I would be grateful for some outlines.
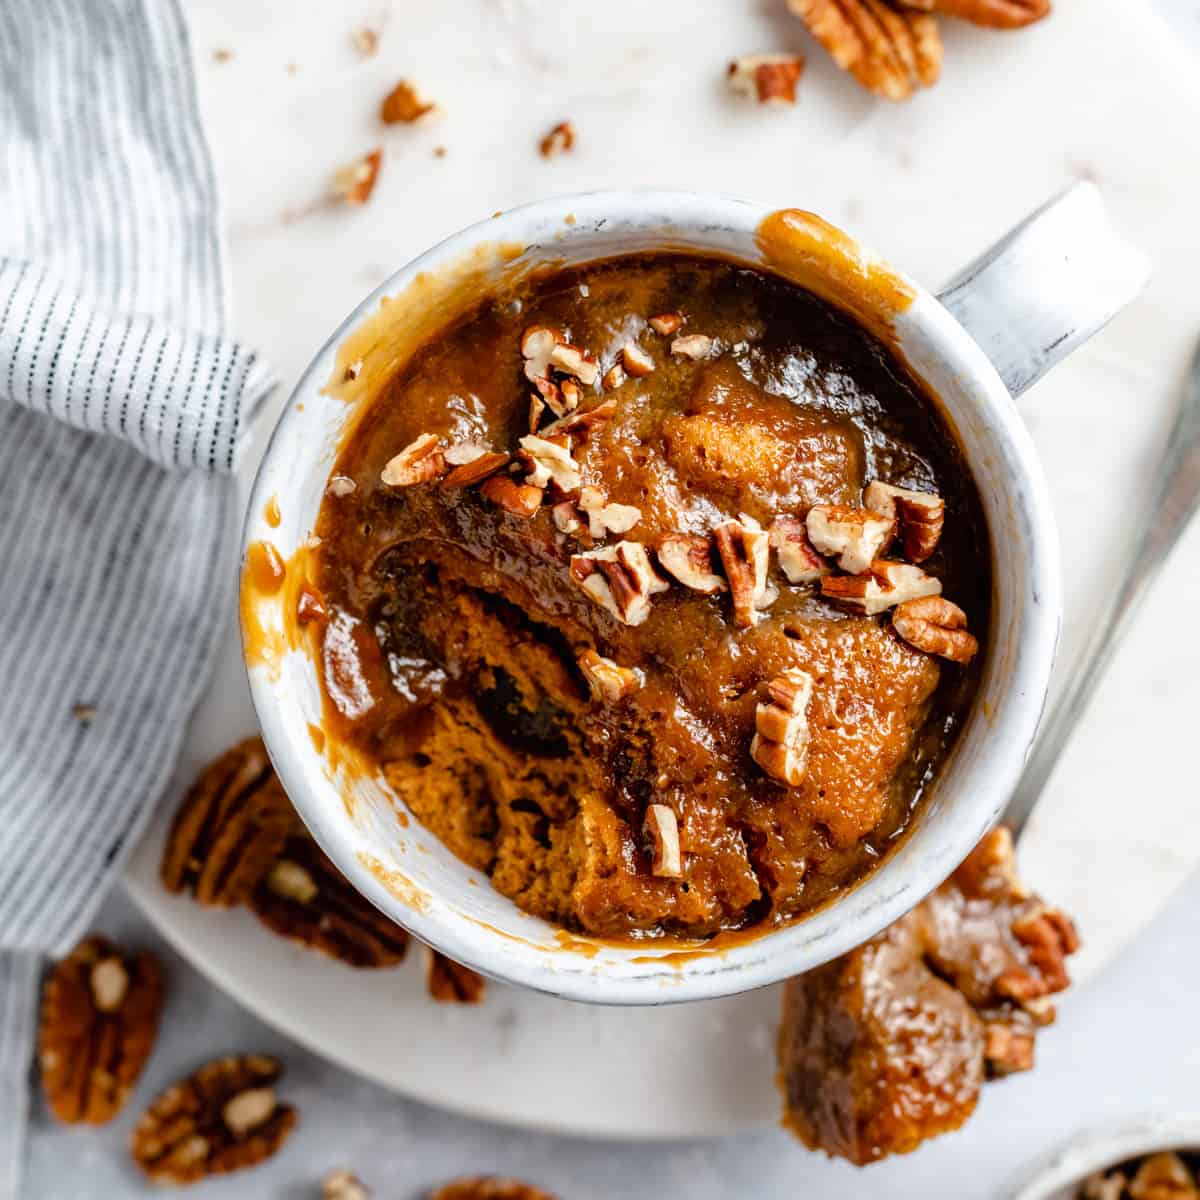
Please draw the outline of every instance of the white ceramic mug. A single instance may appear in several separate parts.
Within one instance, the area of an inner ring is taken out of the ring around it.
[[[806,266],[805,283],[820,291],[828,274],[844,283],[880,271],[908,294],[903,306],[858,315],[887,327],[895,347],[939,402],[975,475],[991,534],[995,595],[983,676],[971,714],[909,836],[890,858],[835,903],[805,919],[710,952],[679,954],[650,940],[636,947],[587,942],[520,911],[411,818],[405,820],[383,780],[348,782],[327,760],[309,728],[320,721],[321,695],[315,664],[298,650],[250,668],[251,689],[267,747],[289,796],[318,842],[349,880],[385,914],[449,956],[489,976],[578,1000],[617,1004],[654,1004],[716,997],[765,985],[813,968],[869,938],[919,902],[952,871],[996,819],[1020,775],[1046,696],[1061,617],[1061,582],[1055,526],[1041,469],[1012,397],[1098,328],[1139,290],[1147,273],[1144,260],[1114,236],[1094,187],[1080,184],[1038,213],[966,271],[938,299],[834,230],[830,255]],[[612,192],[551,199],[505,213],[455,235],[401,269],[355,310],[313,360],[283,413],[258,473],[245,525],[244,546],[269,539],[285,559],[305,541],[316,518],[336,446],[356,408],[327,392],[343,341],[375,314],[386,297],[416,296],[412,324],[431,328],[451,315],[454,276],[470,273],[477,289],[515,266],[589,261],[618,254],[668,248],[714,253],[786,274],[758,237],[767,208],[735,199],[686,193]]]

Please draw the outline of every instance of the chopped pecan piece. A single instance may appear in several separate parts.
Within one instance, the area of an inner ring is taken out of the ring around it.
[[[578,534],[583,528],[583,523],[580,517],[579,512],[574,502],[570,500],[565,500],[554,505],[551,510],[551,516],[556,529],[565,534]]]
[[[760,618],[760,609],[768,606],[773,599],[768,588],[769,536],[754,519],[742,514],[739,520],[727,520],[714,528],[713,535],[731,593],[735,624],[742,628],[754,626]]]
[[[911,561],[919,563],[931,556],[939,541],[944,522],[945,504],[940,496],[897,487],[874,480],[865,490],[864,502],[868,508],[895,521],[899,537],[905,553]]]
[[[677,332],[683,325],[684,319],[681,314],[674,312],[669,312],[655,315],[649,318],[648,323],[651,328],[660,335],[669,336]]]
[[[1125,1200],[1127,1179],[1120,1170],[1109,1173],[1095,1173],[1084,1181],[1080,1195],[1083,1200]]]
[[[656,545],[657,556],[660,566],[682,584],[692,590],[702,594],[709,595],[726,590],[727,586],[724,579],[713,571],[713,553],[716,544],[712,536],[684,533],[671,533],[661,536]]]
[[[243,903],[276,858],[297,820],[289,801],[273,771],[260,738],[254,736],[238,744],[208,766],[185,795],[176,814],[164,848],[160,871],[164,885],[170,893],[190,892],[201,905],[229,908]]]
[[[413,123],[436,110],[436,105],[424,99],[410,80],[401,79],[382,101],[380,112],[380,117],[384,124]]]
[[[1129,1200],[1196,1200],[1200,1195],[1200,1188],[1184,1161],[1175,1152],[1161,1152],[1149,1156],[1141,1163],[1128,1185]]]
[[[102,1124],[114,1118],[125,1103],[148,1058],[156,1037],[163,993],[162,973],[158,961],[151,953],[127,954],[100,935],[84,939],[68,956],[54,966],[43,988],[37,1050],[43,1089],[50,1112],[63,1123]]]
[[[932,16],[907,9],[897,9],[891,0],[788,0],[788,8],[799,17],[842,70],[846,70],[864,87],[889,100],[907,99],[919,86],[933,86],[940,74],[942,47],[936,23]]]
[[[427,964],[426,973],[427,989],[432,999],[440,1003],[479,1004],[484,999],[487,981],[477,973],[432,949],[427,947]]]
[[[555,125],[541,140],[539,144],[540,154],[545,158],[551,158],[572,150],[575,142],[575,131],[571,121],[562,121]]]
[[[636,378],[644,377],[653,372],[655,368],[654,360],[645,350],[636,343],[626,343],[621,352],[621,361],[626,373],[630,376]]]
[[[914,565],[887,560],[876,560],[865,573],[853,576],[831,576],[820,579],[821,593],[825,598],[870,615],[874,615],[908,601],[941,594],[941,582]]]
[[[576,379],[585,386],[591,387],[599,376],[598,364],[589,354],[568,342],[562,331],[543,326],[530,326],[523,332],[521,344],[525,375],[535,386],[551,379],[551,367]]]
[[[674,338],[671,344],[670,351],[674,356],[690,359],[694,361],[709,358],[712,354],[715,342],[710,336],[702,334],[693,334]]]
[[[468,440],[451,444],[444,452],[444,457],[447,464],[452,467],[467,465],[491,453],[491,447],[479,441]]]
[[[781,569],[790,583],[798,584],[815,582],[824,576],[832,574],[833,569],[817,551],[810,541],[805,522],[800,518],[789,515],[779,515],[774,518],[769,531],[770,546],[775,549]]]
[[[153,1182],[171,1184],[187,1184],[263,1162],[279,1150],[292,1131],[298,1117],[294,1109],[275,1100],[274,1086],[283,1071],[277,1060],[258,1054],[214,1060],[160,1094],[141,1118],[131,1134],[131,1152],[135,1162]]]
[[[554,1196],[521,1181],[496,1177],[470,1177],[452,1181],[429,1193],[428,1200],[557,1200]]]
[[[511,461],[509,455],[496,452],[487,452],[472,460],[455,467],[442,479],[440,487],[446,490],[471,486],[487,479],[506,466]]]
[[[617,360],[602,377],[602,386],[606,391],[618,388],[626,381],[627,375],[624,367],[621,362]]]
[[[677,878],[683,875],[677,816],[671,808],[663,804],[653,803],[647,806],[644,824],[644,831],[650,844],[652,853],[652,873],[658,877]]]
[[[938,594],[903,602],[896,607],[892,617],[893,628],[902,639],[915,648],[963,664],[969,663],[978,651],[978,640],[966,630],[967,618],[962,609]]]
[[[598,488],[587,486],[580,489],[579,509],[588,516],[589,524],[589,532],[593,538],[601,538],[610,533],[626,533],[639,522],[642,515],[640,510],[634,506],[616,503],[608,503],[605,494]]]
[[[321,1200],[371,1200],[371,1192],[363,1182],[351,1171],[343,1168],[335,1170],[326,1175],[322,1182]]]
[[[731,88],[736,92],[762,104],[774,104],[793,105],[796,100],[796,87],[804,68],[804,58],[788,54],[760,54],[740,57],[729,64],[727,75]]]
[[[796,667],[783,672],[768,683],[766,700],[756,706],[756,731],[751,742],[750,755],[767,774],[795,788],[803,781],[807,770],[809,735],[807,714],[813,691],[813,679],[805,672]]]
[[[325,489],[326,494],[333,497],[341,498],[355,493],[357,485],[354,479],[344,475],[337,474],[330,477]]]
[[[339,169],[334,176],[333,185],[334,197],[347,204],[360,205],[367,203],[377,182],[382,162],[382,150],[376,149]]]
[[[532,469],[525,482],[535,487],[544,488],[551,480],[566,494],[580,489],[581,480],[579,466],[571,455],[569,444],[564,446],[546,438],[531,434],[519,438],[519,446],[532,461]]]
[[[531,395],[529,403],[528,422],[529,431],[533,433],[537,432],[546,408],[546,404],[542,396],[536,393]]]
[[[1031,1069],[1034,1064],[1035,1033],[1031,1030],[1020,1029],[1010,1023],[992,1022],[985,1027],[984,1061],[990,1076],[1002,1076]]]
[[[526,519],[531,518],[538,510],[544,497],[543,489],[526,484],[519,484],[508,476],[493,474],[480,487],[480,495],[510,514]]]
[[[822,554],[836,558],[840,567],[848,573],[855,575],[865,572],[891,541],[895,528],[894,520],[867,509],[841,505],[815,505],[809,511],[806,518],[807,532],[813,547]]]
[[[429,433],[421,435],[386,463],[380,477],[384,484],[391,487],[406,487],[428,482],[446,473],[447,465],[437,436]]]
[[[608,422],[616,412],[616,399],[609,399],[586,411],[577,411],[545,427],[541,432],[541,436],[546,437],[575,432],[581,430],[587,432]]]
[[[298,833],[290,838],[251,898],[251,906],[261,921],[273,932],[355,968],[379,968],[395,965],[404,959],[408,943],[408,932],[386,918],[352,887],[307,834]]]
[[[1066,957],[1079,949],[1080,941],[1073,922],[1060,910],[1040,904],[1014,921],[1012,925],[1013,936],[1026,948],[1031,965],[1037,969],[1049,992],[1066,990],[1070,982],[1065,963]]]
[[[579,656],[577,661],[593,699],[611,703],[619,702],[641,687],[641,678],[637,670],[623,667],[592,649],[588,649]]]
[[[623,624],[634,626],[642,624],[650,615],[650,596],[668,590],[669,584],[656,573],[643,544],[624,540],[613,545],[571,556],[570,565],[571,578],[594,602]]]
[[[981,26],[999,29],[1014,29],[1034,23],[1046,17],[1051,10],[1051,0],[898,0],[899,5],[916,10],[961,18]]]

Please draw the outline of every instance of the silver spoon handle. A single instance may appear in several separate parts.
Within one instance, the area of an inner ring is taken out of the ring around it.
[[[1019,834],[1029,818],[1065,746],[1086,709],[1138,607],[1200,503],[1200,349],[1190,368],[1184,396],[1157,472],[1158,483],[1137,530],[1137,548],[1121,580],[1096,619],[1092,633],[1041,732],[1003,818]]]

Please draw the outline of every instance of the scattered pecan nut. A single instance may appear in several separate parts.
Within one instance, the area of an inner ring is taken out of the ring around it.
[[[100,935],[84,939],[69,955],[54,966],[43,988],[38,1039],[38,1055],[43,1090],[50,1112],[63,1123],[102,1124],[114,1118],[123,1107],[150,1054],[156,1038],[163,994],[162,972],[157,959],[151,953],[128,954]]]
[[[266,1056],[247,1055],[214,1060],[160,1094],[140,1119],[131,1136],[131,1157],[152,1181],[169,1184],[188,1184],[212,1176],[259,1164],[274,1155],[286,1141],[298,1119],[295,1109],[278,1102],[273,1088],[283,1071],[278,1061]]]
[[[570,493],[579,490],[581,483],[580,467],[571,454],[569,438],[566,445],[532,434],[519,438],[519,445],[530,462],[531,469],[525,480],[526,484],[543,489],[552,480],[563,493]]]
[[[584,386],[591,387],[599,376],[599,366],[591,355],[568,341],[563,331],[543,326],[530,326],[523,331],[520,345],[526,378],[535,384],[551,380],[552,369],[575,379]]]
[[[544,490],[540,487],[519,483],[507,475],[493,474],[484,481],[479,490],[481,496],[506,512],[523,519],[530,519],[536,514],[544,498]]]
[[[813,678],[800,668],[790,668],[767,683],[766,700],[757,704],[755,718],[756,731],[751,741],[750,752],[752,758],[766,773],[791,787],[797,787],[806,776],[809,741],[808,710],[813,694]]]
[[[940,75],[942,45],[934,17],[906,8],[896,8],[894,0],[788,0],[788,8],[799,17],[840,68],[847,71],[863,86],[886,99],[899,100],[909,98],[918,87],[934,85]]]
[[[419,436],[385,464],[380,476],[382,482],[388,487],[407,487],[428,482],[445,474],[448,467],[438,436],[429,432]]]
[[[804,59],[795,55],[777,53],[742,56],[729,64],[727,76],[731,89],[761,104],[793,105],[796,100],[796,87],[804,68]]]
[[[806,516],[806,527],[810,542],[819,553],[836,559],[840,568],[853,576],[865,572],[891,541],[895,530],[895,520],[865,508],[831,504],[813,506]]]
[[[615,390],[626,382],[627,374],[622,362],[618,360],[606,371],[602,378],[601,385],[605,391]]]
[[[478,1004],[485,998],[486,980],[476,972],[431,948],[427,948],[426,969],[427,990],[432,999],[439,1003]]]
[[[677,337],[672,341],[670,349],[671,354],[677,357],[685,358],[695,361],[706,359],[712,355],[715,345],[713,337],[702,334],[693,334]]]
[[[334,176],[333,185],[334,197],[344,203],[359,206],[366,204],[376,185],[382,164],[382,150],[376,149],[338,169]]]
[[[363,1182],[349,1169],[341,1168],[328,1173],[322,1181],[321,1200],[371,1200],[371,1192]]]
[[[627,375],[634,378],[642,378],[653,372],[655,368],[655,363],[653,357],[634,341],[626,344],[621,351],[621,362]]]
[[[549,437],[582,431],[585,435],[592,430],[602,426],[612,419],[616,411],[616,399],[609,399],[590,409],[569,414],[545,427],[541,431],[540,436]]]
[[[792,515],[779,515],[774,518],[769,530],[770,545],[776,552],[780,567],[788,581],[793,584],[812,583],[833,572],[833,568],[816,550],[809,538],[805,521]]]
[[[669,584],[655,571],[643,544],[623,540],[618,543],[570,557],[570,574],[573,581],[598,605],[623,624],[633,626],[641,625],[650,615],[650,598],[655,594],[668,590]]]
[[[879,481],[872,481],[864,491],[864,503],[868,508],[895,521],[899,538],[906,555],[912,562],[919,563],[930,557],[938,543],[944,523],[945,503],[939,495],[896,487]]]
[[[710,595],[726,590],[727,584],[721,576],[713,571],[714,538],[710,535],[682,533],[671,533],[660,536],[655,547],[660,566],[684,586],[701,594]]]
[[[588,517],[590,534],[594,538],[603,538],[609,533],[626,533],[640,521],[642,514],[638,507],[617,503],[609,503],[604,493],[598,488],[588,486],[581,488],[578,507]]]
[[[413,123],[436,110],[436,105],[424,99],[411,81],[402,78],[381,102],[380,117],[384,124]]]
[[[251,897],[251,907],[265,926],[273,932],[355,968],[382,968],[397,964],[405,958],[409,937],[404,929],[388,919],[355,890],[307,834],[297,833],[287,842]]]
[[[676,813],[668,806],[657,803],[647,805],[643,828],[650,845],[652,858],[651,869],[655,876],[670,878],[682,878],[682,859]]]
[[[165,887],[172,893],[190,892],[201,905],[230,908],[244,902],[278,855],[298,819],[271,766],[261,739],[256,736],[241,742],[209,765],[186,793],[175,816],[164,849],[160,872]]]
[[[456,466],[441,480],[440,487],[446,490],[468,487],[487,479],[505,467],[511,460],[509,455],[496,452],[486,452],[468,462]]]
[[[637,670],[623,667],[592,649],[588,649],[580,654],[577,661],[593,699],[611,703],[619,702],[641,687],[641,677]]]
[[[827,576],[820,580],[822,597],[871,616],[911,600],[940,595],[942,583],[915,565],[887,560],[875,560],[864,574],[849,576]]]
[[[892,623],[897,634],[907,643],[917,649],[963,664],[969,663],[978,651],[978,640],[966,630],[967,617],[961,608],[938,594],[900,603],[893,612]]]
[[[571,121],[562,121],[555,125],[541,140],[539,144],[540,154],[545,158],[552,158],[572,150],[575,142],[575,130]]]
[[[648,320],[648,324],[652,330],[661,335],[668,336],[675,334],[682,326],[684,322],[682,314],[675,312],[667,312],[651,316]]]
[[[981,26],[999,29],[1015,29],[1034,23],[1046,17],[1051,12],[1051,0],[897,0],[902,6],[916,10],[961,18]]]
[[[557,1200],[554,1196],[522,1181],[495,1177],[468,1177],[452,1181],[430,1192],[427,1200]]]
[[[767,607],[773,599],[768,584],[768,574],[770,549],[769,536],[753,518],[742,514],[739,520],[728,519],[714,528],[713,536],[730,590],[735,624],[744,628],[754,626],[760,618],[760,609]]]

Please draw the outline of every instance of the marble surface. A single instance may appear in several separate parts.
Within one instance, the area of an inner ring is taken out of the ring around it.
[[[1006,1195],[1030,1161],[1078,1129],[1141,1111],[1200,1107],[1200,1044],[1194,1036],[1194,998],[1200,989],[1200,960],[1193,951],[1200,914],[1200,878],[1192,879],[1131,952],[1086,984],[1070,1001],[1070,1020],[1043,1041],[1037,1073],[993,1087],[967,1130],[932,1144],[916,1156],[857,1173],[841,1164],[822,1164],[814,1175],[810,1156],[776,1130],[717,1142],[635,1146],[530,1135],[463,1119],[404,1101],[322,1062],[238,1008],[165,947],[123,897],[110,899],[97,926],[163,952],[173,985],[160,1045],[139,1090],[135,1108],[182,1070],[218,1053],[242,1048],[276,1052],[289,1064],[287,1094],[302,1110],[302,1130],[274,1164],[253,1173],[204,1186],[195,1194],[236,1198],[317,1196],[320,1176],[334,1165],[353,1165],[381,1197],[414,1200],[428,1185],[459,1172],[496,1171],[523,1175],[574,1200],[615,1196],[792,1197],[802,1162],[806,1192],[829,1200],[879,1195],[988,1200]],[[27,1196],[79,1199],[147,1195],[122,1152],[134,1113],[104,1131],[62,1131],[37,1110],[33,1121]],[[262,179],[227,181],[233,251],[254,278],[256,254],[264,271],[288,232],[244,200],[260,189],[275,203],[304,206],[313,166],[290,144],[271,149],[262,165]],[[297,294],[294,309],[284,313],[256,309],[254,295],[238,294],[241,329],[276,346],[282,321],[295,321],[296,368],[328,319],[331,297]],[[296,21],[279,35],[278,69],[321,60],[301,4]],[[586,89],[567,82],[527,99],[536,116],[556,119],[563,95],[578,109],[591,103]],[[381,246],[378,267],[365,267],[332,302],[335,314],[372,286],[394,261],[394,247]],[[1158,0],[1182,37],[1200,50],[1200,13],[1193,0]],[[214,5],[191,4],[201,59],[222,43]],[[251,140],[272,114],[245,88],[241,130]],[[239,15],[245,28],[277,22],[277,7],[265,0],[246,0]],[[1176,563],[1176,583],[1194,575],[1200,540],[1192,536]],[[442,135],[432,130],[409,149],[410,156],[430,154]],[[447,195],[447,208],[473,215],[479,202]],[[1169,613],[1161,595],[1144,617],[1151,625]],[[403,218],[404,187],[396,183],[387,195]],[[320,131],[326,115],[314,110],[302,116]],[[497,12],[529,6],[508,0],[495,6]],[[628,86],[631,104],[638,88],[633,77],[614,86]],[[1078,887],[1098,886],[1081,871]],[[221,69],[240,69],[236,58]],[[347,146],[346,158],[364,147]],[[486,70],[486,58],[469,65]],[[539,179],[530,192],[550,185]]]

